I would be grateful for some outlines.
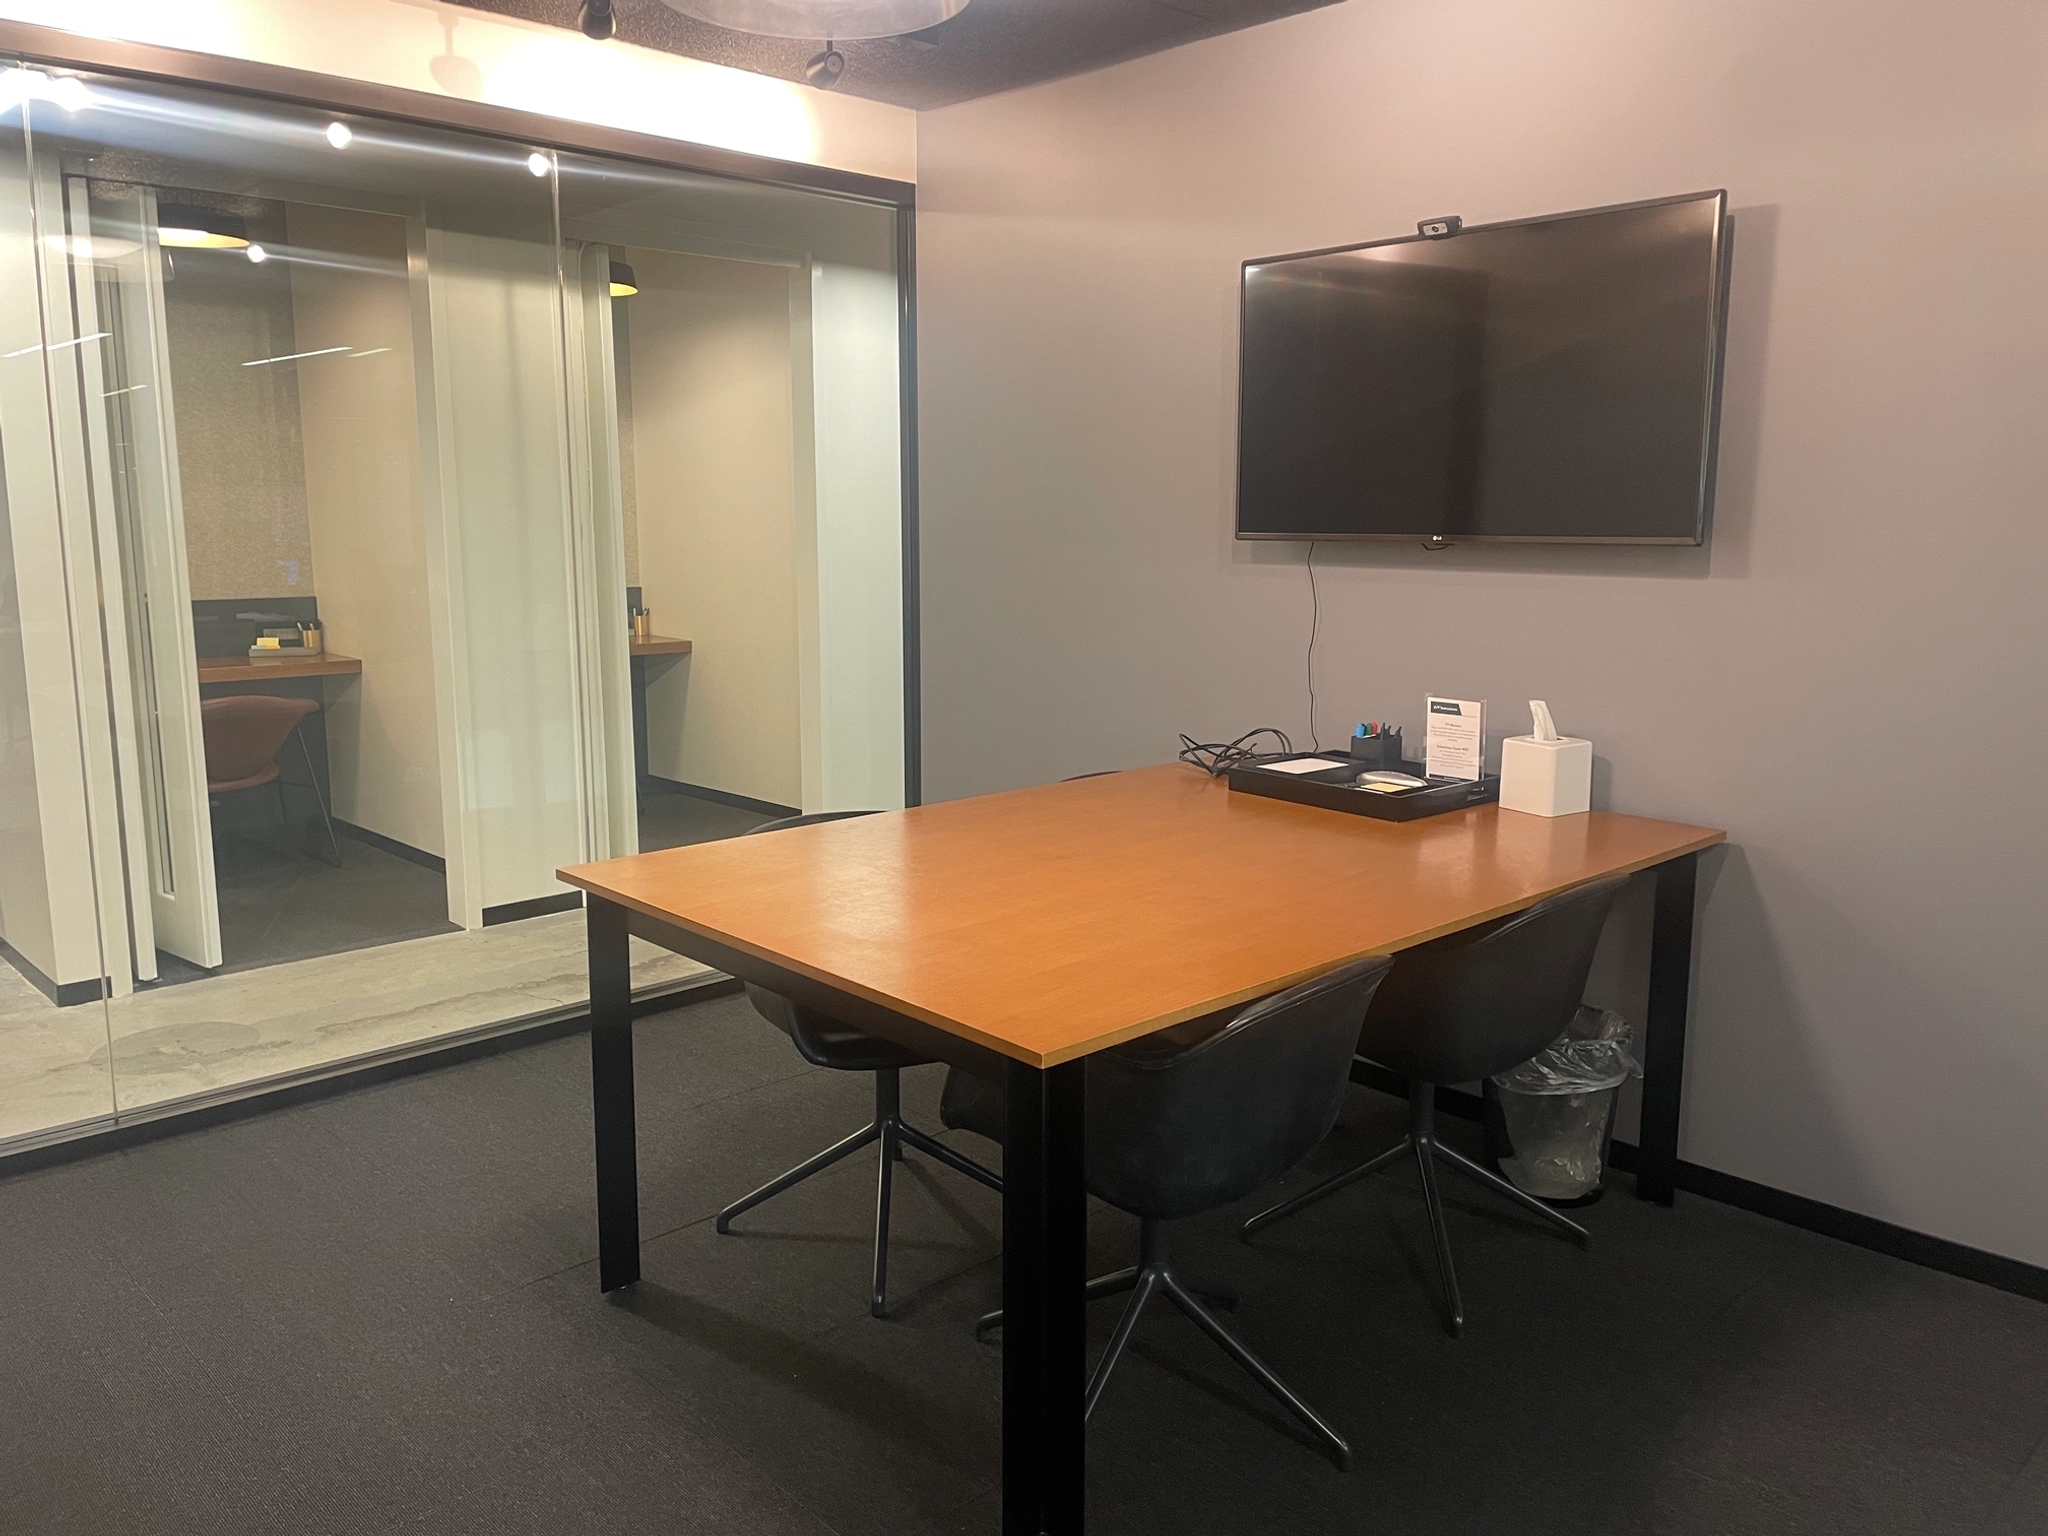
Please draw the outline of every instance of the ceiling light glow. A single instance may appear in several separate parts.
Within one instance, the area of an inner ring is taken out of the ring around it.
[[[69,112],[75,112],[93,104],[93,100],[84,82],[73,76],[53,77],[41,70],[16,66],[0,72],[0,114],[28,102],[38,100],[49,101]]]
[[[308,358],[350,352],[352,347],[344,345],[246,361],[240,365],[246,367],[262,366]]]
[[[88,261],[110,261],[132,254],[140,249],[139,242],[118,238],[52,235],[44,238],[45,247],[77,260]]]
[[[159,225],[157,236],[159,245],[178,249],[243,250],[250,246],[246,221],[238,214],[195,205],[160,203],[157,210]]]
[[[158,229],[159,245],[183,249],[246,249],[249,243],[246,239],[195,228],[172,226],[163,226]]]
[[[843,40],[895,36],[922,30],[948,20],[966,7],[970,0],[662,0],[671,9],[698,20],[752,34],[788,38]]]
[[[46,351],[53,352],[109,337],[111,332],[101,331],[52,343],[46,348],[39,344],[0,354],[0,358],[11,359]]]

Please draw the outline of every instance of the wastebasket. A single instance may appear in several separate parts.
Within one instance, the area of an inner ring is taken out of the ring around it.
[[[1489,1149],[1503,1175],[1526,1193],[1557,1204],[1585,1204],[1599,1197],[1619,1086],[1629,1077],[1642,1075],[1631,1049],[1633,1029],[1618,1013],[1582,1006],[1566,1034],[1528,1061],[1489,1080],[1487,1097],[1495,1111],[1487,1116]]]

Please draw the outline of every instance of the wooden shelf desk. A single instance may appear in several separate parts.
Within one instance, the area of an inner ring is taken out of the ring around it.
[[[1669,1204],[1675,1172],[1697,854],[1725,836],[1716,830],[1600,811],[1551,820],[1487,806],[1399,824],[1231,792],[1198,770],[1176,764],[646,854],[560,871],[586,892],[601,1289],[623,1287],[640,1277],[628,941],[638,936],[1007,1085],[1009,1139],[1004,1151],[1002,1464],[1004,1536],[1078,1536],[1083,1527],[1085,1203],[1083,1180],[1083,1070],[1088,1054],[1189,1019],[1267,995],[1356,958],[1391,952],[1517,911],[1589,880],[1654,868],[1656,882],[1637,1193]]]
[[[646,639],[634,639],[630,641],[630,655],[634,658],[653,656],[688,654],[693,650],[693,642],[688,639],[660,636],[651,636]]]
[[[330,652],[309,655],[281,652],[276,659],[252,657],[202,657],[197,663],[198,681],[203,685],[259,683],[287,679],[361,675],[364,666],[359,659]]]
[[[635,638],[630,641],[631,701],[633,723],[636,784],[645,787],[650,776],[650,749],[647,698],[650,673],[666,670],[676,657],[693,653],[693,641],[683,638],[651,636],[644,640]]]

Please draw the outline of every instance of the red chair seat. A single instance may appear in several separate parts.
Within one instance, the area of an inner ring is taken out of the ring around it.
[[[209,794],[257,788],[274,781],[280,776],[276,758],[294,728],[319,706],[310,699],[250,694],[207,699],[201,702],[202,732]]]

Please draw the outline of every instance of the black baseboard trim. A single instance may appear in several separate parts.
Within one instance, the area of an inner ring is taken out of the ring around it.
[[[2038,1301],[2048,1302],[2048,1269],[1918,1232],[1875,1218],[1682,1160],[1678,1162],[1675,1183],[1681,1190],[1869,1250]],[[1377,1064],[1355,1059],[1351,1074],[1353,1082],[1406,1098],[1406,1080]],[[1483,1099],[1460,1089],[1438,1088],[1436,1106],[1447,1115],[1477,1121],[1483,1118]],[[1610,1162],[1615,1169],[1632,1174],[1637,1163],[1637,1146],[1617,1139],[1610,1144]]]
[[[583,895],[579,890],[484,908],[481,922],[486,927],[562,912],[580,909],[583,905]]]
[[[580,1033],[588,1032],[589,1015],[585,1012],[350,1070],[308,1081],[255,1092],[246,1097],[84,1134],[75,1138],[0,1156],[0,1179],[92,1157],[218,1125],[235,1122]],[[723,978],[633,999],[632,1012],[635,1019],[742,992],[740,981]]]
[[[100,1001],[107,993],[103,978],[61,984],[54,982],[7,941],[0,939],[0,955],[34,987],[59,1008]]]
[[[398,858],[444,875],[446,871],[445,858],[336,817],[332,821],[337,832]]]
[[[2037,1301],[2048,1302],[2048,1269],[1940,1238],[1683,1160],[1677,1164],[1676,1183],[1678,1189],[1857,1246]],[[1616,1168],[1628,1173],[1635,1166],[1636,1146],[1617,1140],[1612,1144],[1611,1159]]]
[[[665,778],[651,774],[646,776],[645,783],[662,791],[686,796],[779,819],[803,814],[800,808],[781,805],[733,793]]]

